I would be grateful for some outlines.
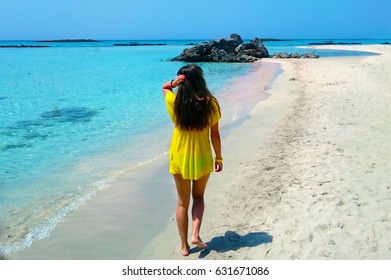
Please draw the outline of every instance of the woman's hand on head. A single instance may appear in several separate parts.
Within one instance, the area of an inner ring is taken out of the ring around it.
[[[186,76],[184,75],[178,75],[175,79],[173,83],[175,86],[178,86],[183,83],[186,78]]]
[[[172,91],[172,89],[178,86],[183,83],[186,78],[186,76],[184,75],[179,75],[174,79],[165,83],[162,87],[162,91],[165,97],[166,93]]]

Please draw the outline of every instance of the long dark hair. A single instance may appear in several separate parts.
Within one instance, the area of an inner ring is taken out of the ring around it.
[[[215,102],[220,114],[220,109],[217,101],[213,95],[210,92],[205,82],[203,70],[197,64],[189,64],[179,69],[177,75],[185,75],[186,77],[183,83],[179,85],[177,95],[175,99],[174,113],[176,125],[185,130],[202,130],[210,125],[210,121],[212,113],[216,113],[212,103]]]

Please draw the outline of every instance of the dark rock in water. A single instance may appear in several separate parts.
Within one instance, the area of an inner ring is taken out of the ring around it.
[[[275,58],[291,58],[291,56],[286,52],[279,52],[274,54],[270,57]]]
[[[300,54],[298,53],[291,53],[290,56],[292,58],[300,58]]]
[[[261,39],[255,38],[249,43],[243,43],[241,36],[235,33],[230,35],[230,37],[222,39],[200,43],[190,48],[185,49],[180,55],[172,59],[172,61],[201,62],[254,62],[260,58],[269,56],[267,49],[264,46]]]
[[[314,53],[306,53],[301,55],[297,53],[293,53],[289,54],[286,52],[279,52],[274,54],[270,57],[273,58],[285,59],[288,58],[319,58],[319,55],[318,55]]]
[[[63,123],[69,123],[73,124],[78,123],[83,123],[91,121],[93,117],[97,115],[99,111],[83,107],[67,107],[67,108],[51,110],[40,114],[40,118],[30,120],[18,121],[11,125],[6,127],[0,127],[0,134],[7,136],[11,143],[1,143],[0,147],[0,151],[7,151],[13,149],[33,147],[31,146],[38,141],[43,141],[53,136],[52,130],[63,126]]]
[[[37,45],[0,45],[0,48],[48,48],[51,46]]]
[[[31,130],[36,127],[43,126],[43,122],[40,120],[28,120],[26,121],[19,121],[15,122],[12,126],[9,126],[9,129],[14,130],[19,130],[17,129],[24,130]]]
[[[391,43],[387,42],[385,42],[381,44],[387,44],[385,45],[391,44]]]
[[[45,120],[29,120],[25,121],[19,121],[7,127],[0,127],[0,134],[6,136],[7,140],[1,143],[0,151],[7,151],[12,149],[27,148],[32,147],[33,144],[38,141],[47,139],[50,136],[44,131],[45,125],[44,127]]]
[[[319,58],[319,55],[318,55],[314,53],[306,53],[302,55],[301,54],[300,58]]]
[[[284,39],[268,38],[260,38],[260,40],[262,40],[264,42],[272,42],[287,41],[291,41],[289,40]]]
[[[89,122],[94,116],[98,114],[98,111],[91,109],[90,109],[83,107],[67,107],[69,108],[57,109],[42,113],[40,116],[45,119],[52,119],[59,122],[71,122],[75,123],[80,122]]]
[[[72,43],[89,42],[100,42],[100,41],[93,39],[57,39],[53,40],[39,40],[35,42],[50,42],[67,43]]]
[[[269,55],[268,51],[264,45],[262,40],[256,37],[253,39],[248,43],[243,43],[236,48],[235,51],[239,54],[241,54],[251,56],[258,58],[269,57]]]
[[[112,45],[115,46],[163,46],[168,44],[160,43],[144,43],[132,42],[130,43],[117,43]]]
[[[31,144],[27,144],[21,143],[23,144],[8,144],[2,147],[1,150],[3,151],[7,151],[11,149],[22,148],[27,148],[32,146]]]

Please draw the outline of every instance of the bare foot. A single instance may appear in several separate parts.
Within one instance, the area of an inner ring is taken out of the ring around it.
[[[190,254],[190,248],[187,244],[185,247],[181,247],[180,250],[180,251],[183,257],[184,256],[189,256]]]
[[[208,245],[203,242],[200,238],[195,238],[191,240],[191,243],[201,249],[205,249],[208,248]]]

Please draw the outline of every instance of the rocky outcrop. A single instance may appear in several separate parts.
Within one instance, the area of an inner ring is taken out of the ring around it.
[[[51,46],[37,45],[0,45],[0,48],[47,48]]]
[[[293,58],[319,58],[319,55],[318,55],[314,53],[307,53],[303,54],[293,53],[289,54],[286,52],[279,52],[272,55],[271,58],[278,58],[282,59]]]
[[[239,55],[246,55],[258,58],[269,57],[269,53],[265,46],[264,45],[262,40],[256,37],[248,43],[244,43],[238,46],[235,50]]]
[[[217,40],[200,43],[190,48],[185,49],[180,55],[172,59],[174,61],[199,62],[253,62],[263,57],[269,57],[268,51],[263,44],[261,39],[255,38],[248,43],[244,43],[240,35],[235,33],[230,35],[230,37],[223,39],[217,39]]]
[[[130,43],[117,43],[112,45],[115,46],[164,46],[168,44],[163,43],[144,43],[132,42]]]

